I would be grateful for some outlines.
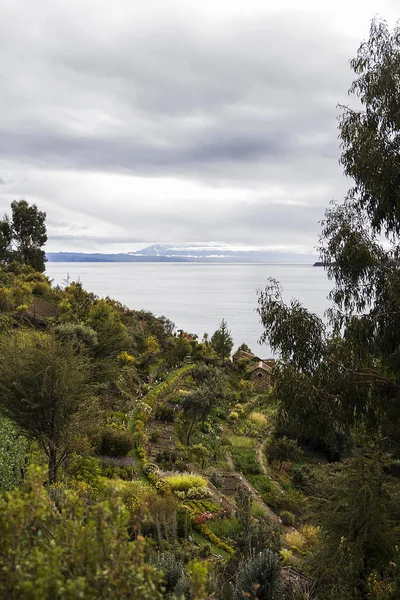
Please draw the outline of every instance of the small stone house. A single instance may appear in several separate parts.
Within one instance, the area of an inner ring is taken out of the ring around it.
[[[271,379],[272,369],[265,361],[260,360],[254,364],[249,367],[247,371],[249,378],[254,384],[254,389],[259,392],[268,392],[271,386]]]

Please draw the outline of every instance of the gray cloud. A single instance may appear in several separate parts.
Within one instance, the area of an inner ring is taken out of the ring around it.
[[[139,3],[117,0],[112,12],[107,2],[6,1],[0,25],[0,170],[13,177],[21,172],[26,179],[9,191],[1,177],[0,210],[17,193],[47,208],[54,243],[69,240],[163,241],[217,240],[246,244],[270,239],[314,246],[322,211],[332,197],[346,189],[337,164],[338,150],[335,104],[345,100],[351,77],[347,61],[355,52],[357,42],[347,33],[340,33],[322,14],[296,10],[251,12],[251,2],[241,18],[213,20],[174,2],[166,11],[165,5],[150,1],[148,14]],[[148,180],[162,177],[176,182],[189,181],[199,189],[177,199],[161,190],[148,192]],[[243,197],[229,202],[220,199],[222,188],[244,190]],[[106,173],[115,182],[104,187]]]

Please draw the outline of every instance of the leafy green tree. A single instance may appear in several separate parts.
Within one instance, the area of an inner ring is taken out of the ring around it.
[[[242,343],[238,348],[238,351],[242,351],[246,352],[251,353],[251,349],[250,348],[246,343]]]
[[[0,222],[0,261],[4,264],[8,262],[11,258],[12,246],[11,248],[12,240],[12,226],[9,218],[6,214]]]
[[[224,385],[225,381],[219,369],[212,366],[200,364],[192,370],[192,376],[197,386],[193,391],[187,394],[183,402],[183,412],[188,422],[186,436],[186,442],[189,446],[191,436],[196,422],[202,421],[203,425],[207,417],[213,408],[224,396]]]
[[[89,313],[96,300],[96,296],[92,293],[85,291],[81,282],[73,282],[64,289],[62,299],[60,303],[60,307],[63,311],[62,320],[70,322],[83,323],[88,319]]]
[[[37,271],[42,272],[45,270],[45,252],[41,249],[47,240],[47,233],[45,223],[46,213],[38,210],[36,205],[29,205],[25,200],[13,201],[11,205],[12,213],[12,227],[13,241],[16,246],[16,258],[23,263],[29,265]]]
[[[361,44],[357,56],[351,63],[356,77],[349,91],[360,100],[361,110],[343,107],[339,124],[342,147],[341,161],[345,172],[356,183],[342,204],[335,204],[327,211],[322,230],[320,252],[334,286],[330,296],[333,302],[330,318],[333,333],[327,330],[322,320],[308,311],[297,301],[285,305],[277,282],[271,281],[265,290],[259,293],[259,313],[266,332],[261,339],[268,342],[273,350],[281,353],[283,360],[276,376],[275,390],[283,405],[283,414],[288,424],[294,416],[315,430],[319,429],[324,438],[342,439],[360,425],[373,437],[383,434],[389,448],[396,450],[399,444],[400,355],[398,341],[400,333],[400,246],[399,242],[400,224],[399,192],[400,156],[398,149],[400,134],[400,97],[397,92],[400,64],[400,28],[390,32],[385,23],[373,20],[369,39]],[[388,237],[383,245],[381,237],[382,232]]]
[[[41,272],[45,271],[45,252],[41,249],[47,240],[47,235],[45,223],[46,213],[38,210],[36,205],[30,205],[24,200],[12,202],[11,206],[12,214],[10,218],[6,215],[0,223],[0,261],[7,262],[14,260],[30,266],[35,270]]]
[[[88,431],[94,419],[93,402],[91,395],[90,379],[91,373],[90,366],[85,355],[76,353],[73,343],[63,343],[53,335],[31,331],[17,331],[11,335],[0,337],[0,407],[28,437],[36,440],[46,453],[48,464],[48,476],[51,483],[57,481],[58,468],[75,449],[80,435]]]
[[[111,355],[116,355],[123,350],[128,340],[126,327],[121,321],[117,312],[113,306],[105,300],[101,299],[94,303],[89,312],[87,319],[87,324],[97,333],[98,343],[95,349],[95,354],[99,356],[107,357]]]
[[[365,450],[356,457],[340,464],[331,466],[326,476],[321,479],[314,494],[313,512],[316,522],[322,526],[320,547],[312,559],[314,571],[318,578],[320,590],[329,591],[327,598],[342,598],[346,600],[365,600],[370,597],[369,581],[373,573],[384,573],[393,559],[396,543],[396,536],[391,519],[390,508],[392,503],[388,490],[384,468],[386,463],[385,456],[375,450]]]
[[[249,555],[251,554],[253,543],[253,538],[254,532],[252,524],[252,498],[249,492],[244,489],[239,489],[235,496],[236,507],[236,517],[240,525],[241,535],[241,539],[238,540],[238,544],[242,549],[244,554]]]
[[[194,458],[201,464],[201,468],[204,468],[206,461],[210,454],[209,450],[208,450],[204,444],[200,443],[193,445],[190,449],[190,451]]]
[[[280,399],[280,420],[293,431],[299,423],[304,437],[317,430],[326,442],[330,439],[340,446],[354,434],[372,441],[376,452],[383,447],[398,454],[400,446],[400,353],[399,348],[400,326],[400,174],[400,96],[398,92],[400,72],[400,27],[390,31],[384,22],[373,20],[369,39],[361,44],[356,57],[350,64],[356,76],[349,92],[359,98],[360,108],[341,107],[339,124],[344,172],[354,183],[343,203],[334,203],[326,213],[322,226],[320,253],[334,287],[331,293],[330,328],[296,301],[284,304],[279,284],[273,281],[259,295],[259,312],[265,331],[262,339],[283,356],[275,375],[275,394]],[[324,555],[320,555],[321,568],[325,570],[323,584],[325,598],[369,598],[369,576],[383,578],[393,552],[393,538],[388,526],[388,497],[382,480],[382,461],[374,457],[362,456],[341,466],[328,482],[329,498],[323,496],[325,511],[321,517]]]
[[[281,469],[284,461],[293,460],[299,457],[302,452],[298,445],[297,441],[284,436],[279,438],[274,439],[268,447],[267,452],[269,460],[276,460],[279,464],[279,472]]]
[[[228,359],[232,350],[233,346],[233,341],[231,333],[228,329],[226,321],[223,319],[220,324],[219,328],[214,333],[211,338],[211,344],[223,362]]]
[[[208,390],[202,387],[194,390],[185,396],[182,406],[184,415],[187,421],[186,440],[187,445],[189,445],[191,436],[196,422],[200,421],[204,422],[213,405],[214,397]]]

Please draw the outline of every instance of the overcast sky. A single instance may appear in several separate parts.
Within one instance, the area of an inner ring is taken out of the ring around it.
[[[8,210],[11,200],[25,198],[47,212],[48,251],[128,251],[155,242],[171,243],[216,242],[231,245],[276,248],[311,253],[317,242],[318,223],[331,198],[341,199],[349,186],[338,165],[337,102],[348,103],[347,90],[352,79],[349,63],[362,39],[367,37],[371,18],[378,13],[393,26],[400,15],[400,0],[90,0],[0,0],[0,215]]]

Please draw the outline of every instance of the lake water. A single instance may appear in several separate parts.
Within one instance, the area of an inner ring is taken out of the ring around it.
[[[307,265],[244,264],[185,263],[50,263],[46,264],[46,274],[52,278],[55,284],[63,285],[68,275],[70,281],[81,281],[85,289],[101,297],[109,296],[136,310],[144,309],[159,316],[164,315],[173,321],[178,327],[202,337],[204,332],[211,334],[217,329],[222,318],[226,320],[235,342],[235,347],[245,342],[258,354],[265,358],[271,354],[268,346],[260,349],[257,342],[263,330],[256,312],[257,302],[257,289],[264,288],[269,277],[277,279],[283,287],[285,300],[297,298],[309,309],[322,317],[329,306],[327,296],[332,286],[328,280],[324,269]]]

